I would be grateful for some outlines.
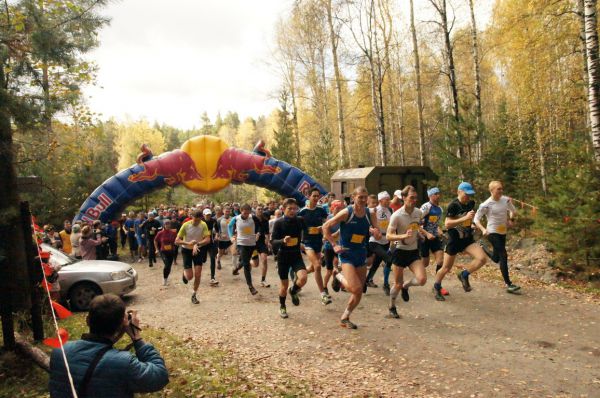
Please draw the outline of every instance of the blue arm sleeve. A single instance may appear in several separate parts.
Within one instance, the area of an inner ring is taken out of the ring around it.
[[[235,232],[236,221],[236,217],[233,217],[228,226],[228,228],[229,236],[231,237],[235,234],[236,230]]]

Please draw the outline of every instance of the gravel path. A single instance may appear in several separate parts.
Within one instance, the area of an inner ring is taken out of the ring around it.
[[[271,258],[268,278],[272,288],[257,287],[259,294],[251,297],[241,276],[231,276],[231,258],[227,257],[217,275],[221,286],[213,288],[208,286],[209,267],[205,267],[199,293],[200,305],[190,303],[190,287],[181,283],[181,266],[174,266],[169,287],[162,287],[162,264],[151,268],[144,264],[133,264],[139,273],[139,288],[130,296],[129,304],[140,310],[144,322],[213,347],[226,350],[249,378],[259,383],[279,383],[273,369],[281,370],[297,381],[307,396],[385,396],[536,397],[553,396],[600,397],[600,304],[588,296],[548,287],[526,286],[522,295],[508,295],[499,283],[472,276],[473,291],[465,294],[453,274],[443,284],[451,293],[446,302],[435,302],[431,292],[431,276],[425,287],[411,289],[411,299],[407,304],[398,298],[399,321],[386,317],[388,300],[380,289],[370,289],[351,318],[360,328],[352,332],[339,327],[338,320],[346,304],[347,293],[333,293],[333,305],[321,305],[313,276],[301,294],[301,305],[295,308],[288,297],[289,320],[278,317],[277,276]],[[490,266],[481,273],[494,275],[500,272]],[[252,276],[259,281],[259,272],[255,269]],[[375,280],[380,284],[381,270]]]

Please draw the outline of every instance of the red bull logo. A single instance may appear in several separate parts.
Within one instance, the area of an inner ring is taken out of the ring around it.
[[[217,169],[211,178],[217,178],[230,179],[237,182],[245,182],[248,177],[250,172],[254,172],[258,174],[277,174],[282,170],[278,167],[269,165],[264,163],[269,157],[234,148],[229,148],[221,154],[218,160]]]
[[[143,170],[128,177],[128,180],[132,182],[147,181],[152,181],[159,177],[164,177],[167,184],[171,186],[185,182],[195,180],[201,180],[202,176],[197,171],[195,164],[189,154],[179,149],[176,149],[159,157],[143,162],[138,157],[138,164],[143,167]]]
[[[114,201],[105,193],[101,193],[98,197],[98,203],[94,206],[87,209],[83,212],[85,214],[80,218],[86,222],[90,222],[90,223],[99,218],[103,211],[107,209]]]

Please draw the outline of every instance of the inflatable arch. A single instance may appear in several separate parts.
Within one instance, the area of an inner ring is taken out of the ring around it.
[[[108,222],[118,217],[129,203],[157,189],[167,186],[176,186],[181,184],[191,191],[201,194],[207,194],[220,191],[231,183],[237,184],[246,183],[265,188],[287,197],[292,197],[302,204],[307,200],[310,188],[317,187],[323,196],[328,192],[312,178],[299,169],[272,157],[270,153],[264,146],[264,142],[259,141],[252,152],[230,147],[220,138],[212,136],[197,136],[188,140],[178,149],[153,157],[151,150],[144,145],[135,165],[121,171],[104,182],[88,197],[81,207],[75,219],[89,222],[97,219],[103,222]]]

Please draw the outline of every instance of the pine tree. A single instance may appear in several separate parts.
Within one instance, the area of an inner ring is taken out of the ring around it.
[[[291,117],[288,111],[289,93],[283,88],[280,94],[280,110],[278,110],[278,119],[277,128],[274,132],[274,143],[272,147],[272,153],[275,158],[286,162],[292,164],[295,157],[294,140],[291,121]]]

